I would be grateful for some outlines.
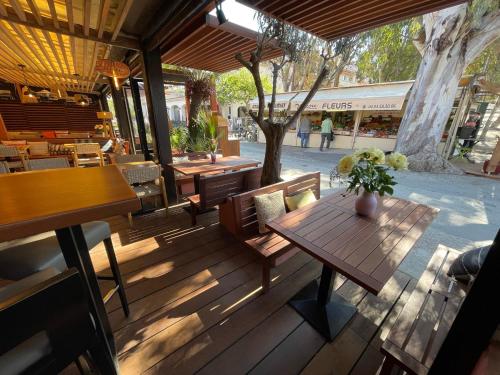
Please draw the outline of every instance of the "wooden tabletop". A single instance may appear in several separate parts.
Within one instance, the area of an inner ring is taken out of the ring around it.
[[[377,211],[373,218],[362,217],[355,213],[354,208],[355,195],[341,192],[323,198],[298,210],[289,213],[267,223],[266,226],[328,266],[352,280],[374,294],[378,294],[437,214],[438,210],[424,205],[393,197],[380,197]]]
[[[140,202],[116,165],[104,167],[53,169],[0,175],[0,242],[6,241],[52,230],[100,219],[140,209]]]
[[[237,156],[226,157],[218,158],[214,164],[211,163],[210,159],[195,160],[172,164],[169,165],[176,171],[185,175],[194,175],[217,171],[221,171],[239,169],[258,166],[260,162],[255,160],[242,158]]]

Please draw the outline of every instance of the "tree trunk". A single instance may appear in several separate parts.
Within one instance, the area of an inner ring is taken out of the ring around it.
[[[261,185],[264,186],[270,185],[281,181],[280,177],[281,167],[281,153],[283,140],[286,133],[286,128],[279,124],[268,125],[265,131],[263,131],[266,139],[266,144],[265,155],[261,180]]]
[[[450,115],[460,78],[465,68],[465,44],[459,32],[465,20],[466,6],[463,5],[441,11],[433,14],[434,19],[424,18],[424,23],[429,33],[426,37],[426,45],[415,83],[411,91],[406,110],[398,134],[396,150],[408,156],[409,168],[413,170],[422,171],[457,172],[455,168],[440,156],[437,151],[444,129]],[[430,28],[426,22],[433,22]]]

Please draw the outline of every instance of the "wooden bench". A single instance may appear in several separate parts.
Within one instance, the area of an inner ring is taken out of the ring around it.
[[[262,166],[255,168],[250,168],[228,173],[220,173],[213,175],[201,175],[199,181],[199,194],[188,197],[191,208],[191,212],[192,226],[196,225],[196,218],[197,214],[211,208],[219,205],[225,202],[227,198],[240,193],[260,187],[260,182],[262,171]]]
[[[447,275],[448,268],[460,253],[440,245],[430,260],[424,273],[417,283],[416,287],[392,328],[387,338],[380,349],[385,356],[384,363],[380,374],[390,374],[395,365],[411,374],[427,374],[446,337],[466,295],[465,288]]]
[[[279,235],[272,233],[260,234],[258,230],[258,225],[254,201],[255,196],[261,195],[283,190],[284,197],[293,195],[309,189],[313,191],[318,200],[320,196],[320,173],[316,172],[307,174],[289,181],[282,182],[242,193],[231,197],[223,204],[219,206],[219,221],[225,228],[239,239],[244,242],[246,246],[255,251],[263,264],[262,283],[263,293],[267,292],[270,286],[270,274],[271,268],[277,266],[297,253],[299,249],[295,247]]]

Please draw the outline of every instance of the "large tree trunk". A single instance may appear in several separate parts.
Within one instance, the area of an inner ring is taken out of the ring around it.
[[[266,144],[265,155],[261,180],[261,185],[264,186],[270,185],[281,181],[280,177],[281,167],[281,153],[283,140],[286,133],[286,128],[279,124],[267,126],[265,131],[263,131],[266,139]]]
[[[446,124],[450,115],[460,78],[465,68],[465,48],[462,37],[458,34],[465,20],[466,10],[466,5],[461,5],[435,13],[432,20],[427,15],[424,19],[427,34],[422,60],[417,73],[417,78],[411,92],[398,134],[396,150],[408,156],[409,165],[410,169],[421,171],[431,171],[454,172],[454,168],[437,153],[437,148]]]

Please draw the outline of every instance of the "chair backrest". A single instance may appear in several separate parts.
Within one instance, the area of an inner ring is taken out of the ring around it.
[[[1,141],[2,144],[6,146],[23,146],[27,144],[27,140],[23,139],[24,140],[7,140]]]
[[[255,188],[260,186],[260,179],[262,172],[262,167],[255,168],[250,168],[233,172],[226,173],[215,175],[201,176],[199,182],[200,206],[201,210],[211,207],[213,207],[225,202],[227,198]]]
[[[152,182],[159,178],[161,174],[161,169],[159,165],[153,165],[151,166],[145,166],[137,168],[124,169],[122,172],[125,177],[130,185],[135,184],[140,184],[148,182]]]
[[[8,164],[5,162],[0,161],[0,174],[3,174],[10,173],[10,170]]]
[[[143,154],[127,154],[123,155],[116,155],[115,157],[116,163],[120,164],[121,163],[138,162],[145,161],[145,158]]]
[[[87,350],[97,346],[105,351],[103,342],[98,338],[88,306],[81,278],[77,270],[73,268],[55,276],[43,278],[35,283],[26,285],[21,288],[16,288],[16,283],[10,285],[6,288],[14,287],[14,293],[8,293],[0,302],[0,324],[2,328],[2,340],[0,340],[0,358],[5,360],[3,364],[9,368],[3,372],[0,367],[0,373],[58,373],[74,361]],[[20,358],[17,363],[13,363],[16,351],[27,350],[27,342],[32,343],[35,359],[31,356],[17,354]],[[109,368],[101,367],[101,371],[108,374]],[[35,337],[39,338],[33,343]]]
[[[14,146],[8,146],[1,144],[0,145],[0,157],[19,157],[20,155],[18,149]]]
[[[245,192],[231,197],[231,201],[234,218],[234,226],[237,236],[246,236],[258,233],[258,225],[254,200],[255,196],[261,195],[283,190],[284,196],[294,195],[307,190],[311,189],[318,200],[320,197],[320,172],[312,172],[296,178],[289,181],[285,181]]]
[[[53,158],[33,159],[28,161],[28,169],[31,170],[55,169],[62,168],[69,168],[70,166],[68,159],[64,157],[58,158]]]
[[[75,152],[77,155],[96,154],[100,154],[101,152],[101,148],[99,143],[75,143],[73,145]]]
[[[49,146],[48,142],[32,142],[28,141],[29,149],[29,154],[33,156],[36,155],[49,155]]]

